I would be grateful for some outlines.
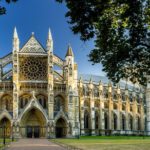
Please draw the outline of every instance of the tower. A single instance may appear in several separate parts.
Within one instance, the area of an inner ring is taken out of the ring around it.
[[[76,129],[73,131],[73,135],[78,135],[79,133],[79,103],[77,85],[77,73],[78,75],[77,69],[77,65],[74,61],[74,55],[71,47],[69,44],[67,51],[65,59],[65,64],[66,68],[65,77],[68,94],[68,113],[69,119],[72,125],[72,128]]]
[[[13,65],[13,119],[14,125],[15,123],[17,125],[18,111],[19,94],[18,92],[19,88],[19,79],[18,81],[19,77],[19,59],[18,61],[19,57],[18,55],[19,49],[19,38],[18,36],[16,27],[14,28],[13,41],[13,49],[12,47],[13,51],[12,55]],[[14,136],[18,136],[20,134],[17,132],[15,133],[16,135]],[[16,130],[18,131],[18,129]]]
[[[48,55],[48,112],[49,118],[52,122],[54,118],[53,119],[54,115],[53,117],[54,100],[53,93],[54,95],[53,90],[54,85],[53,80],[53,42],[52,35],[50,30],[49,28],[47,42],[46,47]]]

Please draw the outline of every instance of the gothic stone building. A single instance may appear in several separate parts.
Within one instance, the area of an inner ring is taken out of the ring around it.
[[[78,74],[78,68],[76,62],[75,64],[72,48],[69,46],[64,60],[54,54],[53,53],[53,42],[50,30],[47,39],[46,49],[41,45],[35,37],[34,32],[21,49],[19,46],[19,40],[17,32],[15,27],[13,38],[13,46],[12,53],[9,54],[0,59],[0,67],[1,71],[0,76],[0,128],[5,127],[6,132],[6,136],[23,137],[72,137],[80,135],[94,135],[117,134],[140,134],[145,128],[144,98],[144,93],[140,88],[123,83],[121,83],[117,86],[113,86],[109,81],[106,82],[102,79],[98,77],[99,81],[94,81],[94,78],[87,79],[84,76],[79,79]],[[57,70],[55,66],[57,66],[61,69]]]

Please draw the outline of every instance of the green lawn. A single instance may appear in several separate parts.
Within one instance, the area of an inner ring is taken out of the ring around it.
[[[96,136],[90,137],[86,136],[84,137],[80,137],[80,139],[56,139],[53,141],[66,145],[74,146],[80,148],[84,150],[150,150],[150,137],[144,137],[144,140],[143,137],[129,136],[112,136],[108,137],[104,136]]]
[[[3,139],[0,138],[0,150],[4,147],[3,143]],[[6,141],[6,145],[11,142],[12,142],[12,139],[6,139],[5,143]]]

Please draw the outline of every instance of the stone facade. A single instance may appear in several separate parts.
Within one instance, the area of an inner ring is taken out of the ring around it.
[[[145,118],[146,118],[144,110],[144,91],[140,88],[124,82],[124,88],[118,85],[114,87],[111,82],[105,83],[99,80],[99,82],[95,82],[94,79],[86,80],[83,78],[78,79],[78,67],[74,60],[74,55],[71,46],[69,46],[64,60],[53,54],[53,38],[49,29],[46,48],[41,45],[35,37],[33,33],[25,45],[21,49],[19,46],[20,41],[16,30],[15,28],[13,39],[13,48],[11,53],[0,59],[0,126],[6,125],[6,136],[23,137],[74,137],[80,135],[93,135],[116,134],[142,134],[145,129]],[[59,70],[54,68],[59,67]]]

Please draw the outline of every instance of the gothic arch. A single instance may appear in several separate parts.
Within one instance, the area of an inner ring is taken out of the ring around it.
[[[100,118],[99,111],[95,111],[95,129],[99,129],[99,122]]]
[[[11,134],[11,120],[7,117],[9,116],[2,116],[4,117],[0,119],[0,127],[4,126],[5,124],[5,137],[6,137],[10,138]],[[3,134],[3,130],[0,130],[0,135],[2,138]]]
[[[133,117],[130,113],[129,115],[129,119],[128,117],[129,121],[129,126],[130,130],[133,130]]]
[[[109,119],[108,112],[105,112],[104,115],[104,129],[107,130],[109,128],[108,123],[109,123]]]
[[[113,120],[114,130],[117,130],[118,126],[117,128],[118,118],[116,113],[113,113]]]
[[[61,110],[62,109],[65,113],[66,107],[66,102],[63,96],[59,94],[60,95],[55,96],[54,101],[54,111],[56,112]]]
[[[26,106],[22,113],[19,115],[18,119],[19,123],[22,119],[22,118],[24,115],[25,114],[31,110],[32,109],[36,109],[40,111],[43,115],[46,120],[46,124],[48,121],[48,117],[45,111],[42,107],[43,106],[40,106],[38,102],[35,100],[31,100]]]
[[[84,112],[84,129],[89,129],[90,127],[90,121],[89,118],[90,120],[90,115],[88,111],[86,109]]]
[[[5,95],[1,96],[0,105],[0,109],[2,110],[6,109],[8,111],[13,111],[13,99],[11,95],[9,94],[3,94]]]
[[[12,117],[9,113],[9,112],[5,110],[6,111],[3,111],[0,115],[0,120],[2,120],[3,118],[7,118],[11,123]]]
[[[68,124],[66,120],[67,119],[65,119],[62,117],[60,117],[60,118],[56,120],[55,127],[56,125],[55,133],[56,131],[56,136],[57,138],[62,137],[66,137],[67,135]],[[70,128],[70,127],[69,126],[69,128]]]
[[[48,100],[47,96],[46,96],[43,94],[40,93],[36,95],[36,98],[40,104],[44,109],[47,109],[48,107]]]
[[[59,118],[63,118],[68,124],[68,119],[64,112],[63,111],[59,111],[55,117],[55,122],[54,120],[55,126],[57,121]]]
[[[125,114],[122,114],[121,120],[122,130],[125,130],[126,128],[126,118]]]

